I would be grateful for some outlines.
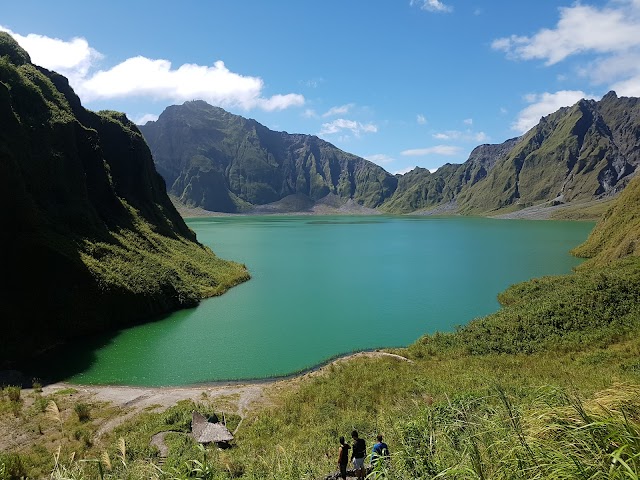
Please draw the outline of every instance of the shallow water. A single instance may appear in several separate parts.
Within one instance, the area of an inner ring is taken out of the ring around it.
[[[566,273],[580,262],[567,252],[585,239],[594,224],[577,222],[498,220],[476,218],[384,217],[263,217],[205,217],[188,221],[200,241],[210,246],[219,256],[247,264],[253,278],[220,297],[205,300],[197,308],[177,312],[160,321],[131,328],[100,342],[89,351],[75,352],[84,362],[65,359],[66,365],[83,364],[82,369],[66,379],[77,383],[143,385],[180,385],[235,379],[252,379],[284,375],[314,366],[328,358],[356,350],[407,345],[425,333],[453,330],[455,326],[499,309],[495,295],[511,284],[538,276]]]

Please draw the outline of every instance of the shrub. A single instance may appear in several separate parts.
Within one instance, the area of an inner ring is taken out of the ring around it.
[[[35,393],[42,393],[42,385],[40,381],[38,379],[34,378],[32,382],[32,387]]]
[[[90,418],[90,407],[88,404],[84,403],[76,403],[74,407],[74,410],[78,417],[78,418],[81,422],[85,422],[89,420]]]
[[[83,427],[75,430],[74,434],[74,438],[79,441],[82,441],[87,448],[92,446],[91,435],[89,431],[85,428]]]
[[[4,453],[0,452],[0,480],[12,480],[16,479],[27,478],[27,470],[19,454],[13,453]]]
[[[5,391],[10,401],[15,402],[16,402],[20,401],[21,393],[21,388],[18,386],[9,386],[5,388]]]
[[[46,410],[47,405],[49,401],[49,399],[40,395],[37,395],[34,401],[34,409],[38,412],[43,414]]]

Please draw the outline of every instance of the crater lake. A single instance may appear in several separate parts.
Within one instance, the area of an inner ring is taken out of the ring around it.
[[[221,296],[205,300],[195,308],[179,311],[153,322],[137,326],[72,347],[55,363],[56,377],[80,384],[104,384],[170,386],[284,376],[311,368],[334,357],[355,351],[408,345],[427,332],[447,331],[498,309],[497,294],[514,283],[541,276],[568,273],[582,261],[571,256],[569,250],[585,240],[594,223],[585,222],[534,221],[457,217],[327,216],[244,216],[240,217],[206,217],[187,220],[200,242],[209,246],[218,256],[246,264],[253,278]]]

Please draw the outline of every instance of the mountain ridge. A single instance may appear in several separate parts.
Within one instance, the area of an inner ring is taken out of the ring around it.
[[[155,122],[150,122],[139,127],[150,146],[160,173],[165,178],[169,191],[187,205],[216,211],[237,213],[248,210],[252,206],[275,202],[289,195],[301,193],[316,201],[331,192],[345,199],[353,198],[364,207],[378,207],[396,186],[398,179],[373,163],[339,149],[315,136],[273,131],[255,121],[230,113],[201,101],[191,101],[179,106],[168,107]]]
[[[168,107],[158,120],[139,127],[152,149],[159,171],[165,178],[170,192],[187,205],[213,211],[239,213],[251,211],[254,207],[280,201],[288,195],[303,194],[315,202],[329,193],[337,194],[344,202],[350,199],[360,205],[387,213],[418,213],[432,210],[466,214],[498,214],[546,203],[557,204],[581,202],[617,195],[635,173],[640,160],[640,104],[635,97],[619,97],[612,91],[599,100],[583,100],[541,118],[539,123],[523,135],[498,144],[478,145],[463,164],[445,164],[434,172],[418,167],[403,175],[392,175],[371,162],[343,151],[316,136],[273,131],[257,122],[198,101]]]

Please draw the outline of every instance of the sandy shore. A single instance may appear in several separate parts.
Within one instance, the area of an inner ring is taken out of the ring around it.
[[[351,354],[334,360],[320,367],[299,375],[282,379],[262,380],[254,382],[227,384],[218,384],[178,387],[144,387],[101,385],[79,385],[62,382],[55,383],[43,387],[43,395],[50,395],[56,392],[71,389],[75,390],[78,401],[89,402],[105,402],[119,408],[120,413],[104,422],[95,435],[99,437],[143,411],[162,411],[182,400],[192,400],[196,402],[212,401],[222,410],[239,415],[243,418],[253,410],[271,404],[271,393],[293,387],[305,379],[324,374],[330,366],[357,358],[370,357],[382,357],[393,358],[399,361],[411,361],[404,357],[382,351],[370,351]],[[28,388],[23,392],[28,396],[31,392]]]

